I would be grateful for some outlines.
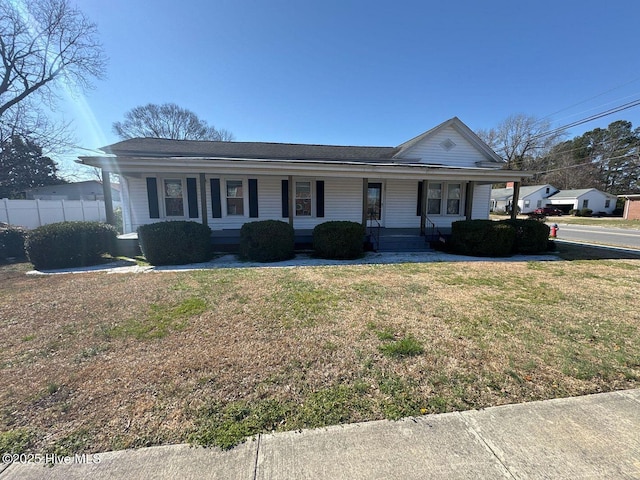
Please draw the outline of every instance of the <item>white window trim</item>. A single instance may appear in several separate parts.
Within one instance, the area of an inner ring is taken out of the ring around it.
[[[427,184],[427,190],[430,184],[441,184],[442,188],[441,192],[442,196],[440,206],[440,214],[431,214],[427,213],[427,216],[448,217],[464,217],[466,213],[464,212],[466,203],[466,185],[470,182],[458,181],[429,181]],[[449,187],[452,184],[460,184],[459,214],[447,214],[447,206]]]
[[[294,217],[300,219],[305,219],[316,218],[316,180],[312,178],[293,178],[293,201]],[[311,215],[297,215],[297,212],[295,208],[296,200],[297,187],[297,183],[302,183],[306,182],[310,183],[311,205]]]
[[[158,177],[159,181],[158,190],[159,188],[159,197],[161,205],[161,210],[163,218],[172,220],[177,219],[187,219],[187,205],[188,201],[187,197],[186,176],[174,176],[170,175],[166,176]],[[182,194],[183,212],[182,216],[171,216],[167,215],[166,208],[165,185],[165,180],[180,180],[182,187]]]
[[[232,176],[227,177],[220,177],[221,186],[220,190],[222,206],[222,211],[223,217],[234,218],[249,218],[249,206],[248,177]],[[242,181],[243,199],[243,214],[241,215],[228,214],[227,195],[227,181]]]

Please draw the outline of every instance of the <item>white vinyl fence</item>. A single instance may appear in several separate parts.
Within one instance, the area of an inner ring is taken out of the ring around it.
[[[105,204],[103,200],[18,200],[0,199],[0,221],[13,226],[20,226],[30,229],[46,224],[67,221],[106,221]],[[117,206],[116,201],[113,208]]]

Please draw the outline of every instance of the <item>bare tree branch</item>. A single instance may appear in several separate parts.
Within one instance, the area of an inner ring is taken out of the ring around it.
[[[162,105],[150,104],[136,107],[125,114],[125,120],[121,122],[114,122],[113,127],[114,132],[123,139],[142,137],[165,138],[171,139],[188,140],[234,141],[233,134],[225,129],[217,129],[198,117],[194,112],[172,103],[167,103]]]

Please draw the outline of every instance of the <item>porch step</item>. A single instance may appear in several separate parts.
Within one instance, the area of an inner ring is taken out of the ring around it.
[[[379,245],[376,251],[385,252],[409,252],[424,251],[431,250],[427,239],[423,236],[381,236]]]

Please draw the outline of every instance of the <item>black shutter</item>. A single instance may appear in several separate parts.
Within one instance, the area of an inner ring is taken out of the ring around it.
[[[157,180],[155,177],[147,177],[146,180],[147,188],[147,192],[149,211],[149,217],[155,219],[160,218],[159,209],[158,199]]]
[[[289,218],[289,184],[288,180],[282,180],[282,188],[281,192],[282,204],[282,218]]]
[[[258,183],[257,179],[248,179],[249,204],[249,216],[252,218],[256,218],[259,216],[258,211]]]
[[[211,198],[212,214],[212,218],[222,218],[221,207],[220,182],[220,179],[210,179]]]
[[[417,203],[416,215],[421,217],[422,213],[422,203],[423,187],[423,183],[421,180],[418,184]]]
[[[198,218],[199,214],[198,210],[197,187],[197,183],[196,178],[186,178],[187,188],[187,200],[188,206],[189,218]]]
[[[325,217],[325,188],[324,181],[316,181],[316,217]]]

